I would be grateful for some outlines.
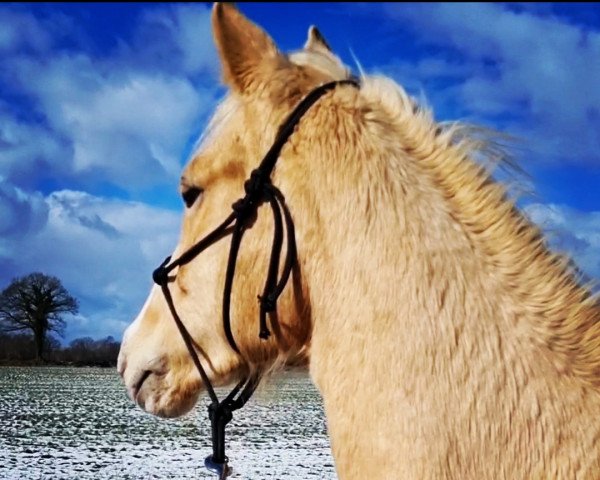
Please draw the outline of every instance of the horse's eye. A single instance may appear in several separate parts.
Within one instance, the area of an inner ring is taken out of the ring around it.
[[[187,208],[190,208],[201,195],[203,193],[203,189],[198,187],[193,187],[193,186],[186,189],[182,192],[182,198]]]

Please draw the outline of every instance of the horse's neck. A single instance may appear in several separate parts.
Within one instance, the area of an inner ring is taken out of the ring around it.
[[[343,478],[363,478],[378,462],[398,469],[393,478],[431,474],[436,465],[447,473],[446,457],[459,454],[451,450],[461,444],[476,459],[484,460],[487,456],[472,449],[489,447],[482,439],[509,442],[507,431],[490,433],[490,425],[499,425],[499,415],[520,415],[521,408],[538,417],[540,406],[552,401],[552,389],[569,391],[571,379],[563,380],[540,347],[533,342],[532,319],[526,319],[517,299],[511,297],[503,276],[495,274],[460,223],[445,208],[441,194],[427,184],[408,183],[402,188],[402,211],[381,206],[378,214],[361,213],[357,203],[333,202],[322,221],[326,251],[308,267],[311,284],[325,287],[311,294],[314,327],[311,346],[311,373],[323,395],[337,468]],[[520,417],[512,420],[512,428],[525,427],[526,421]],[[360,218],[371,217],[371,223],[358,224]],[[371,200],[385,193],[369,192]],[[401,457],[401,462],[390,461],[390,456]],[[339,219],[349,220],[341,225]]]
[[[429,416],[430,426],[424,425],[422,416],[427,410],[443,414],[443,400],[454,381],[473,382],[478,369],[504,366],[499,320],[491,315],[499,304],[464,234],[439,213],[433,204],[415,189],[405,190],[405,210],[399,215],[394,215],[391,207],[364,236],[365,227],[329,230],[332,236],[324,242],[332,248],[322,272],[329,277],[320,285],[328,285],[318,298],[311,294],[313,317],[315,321],[311,347],[311,372],[324,397],[332,443],[339,471],[359,471],[362,467],[353,462],[365,455],[377,462],[381,453],[391,454],[385,443],[394,437],[394,455],[404,455],[406,463],[414,465],[414,461],[406,457],[412,451],[421,456],[426,446],[414,444],[435,434],[436,423],[440,421]],[[340,218],[352,218],[350,211],[333,214]]]

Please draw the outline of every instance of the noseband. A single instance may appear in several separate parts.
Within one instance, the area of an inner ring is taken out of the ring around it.
[[[260,304],[259,325],[259,338],[268,340],[270,333],[267,323],[267,313],[275,312],[277,301],[284,289],[297,260],[294,223],[282,192],[271,182],[271,176],[282,149],[303,116],[318,99],[338,85],[351,85],[359,89],[357,80],[341,80],[325,84],[311,91],[296,107],[282,124],[273,144],[259,165],[244,184],[245,195],[232,205],[233,212],[216,228],[174,260],[169,257],[153,272],[153,280],[161,289],[174,320],[211,399],[211,403],[208,407],[212,430],[212,443],[213,453],[206,458],[205,464],[208,469],[218,474],[221,479],[229,474],[228,459],[225,453],[225,426],[232,418],[232,412],[244,406],[260,382],[260,374],[256,373],[242,379],[221,402],[218,398],[194,347],[195,342],[178,315],[168,285],[176,277],[168,275],[171,271],[190,262],[206,249],[231,233],[231,241],[225,280],[222,308],[223,326],[227,340],[236,354],[241,355],[231,330],[230,311],[231,293],[238,253],[243,235],[256,217],[258,209],[263,203],[270,203],[274,221],[274,233],[267,275],[262,295],[257,296]],[[282,275],[278,278],[284,234],[288,239]]]

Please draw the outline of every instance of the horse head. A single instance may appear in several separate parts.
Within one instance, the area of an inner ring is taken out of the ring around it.
[[[325,252],[318,253],[322,201],[315,189],[315,164],[330,146],[319,144],[329,135],[335,138],[336,110],[332,105],[351,101],[355,93],[334,92],[304,118],[293,137],[283,148],[272,180],[284,193],[296,223],[297,258],[292,273],[292,280],[283,292],[276,312],[271,313],[269,319],[273,335],[267,340],[258,337],[259,294],[267,271],[273,232],[273,220],[264,204],[244,236],[237,262],[231,297],[231,333],[240,351],[236,352],[227,340],[222,323],[221,302],[225,278],[229,244],[225,239],[217,242],[192,261],[173,270],[169,287],[173,300],[211,382],[216,385],[228,384],[246,375],[271,368],[276,364],[307,358],[311,334],[311,310],[306,265],[308,254],[312,263]],[[185,207],[180,238],[171,258],[176,258],[221,223],[233,203],[244,194],[244,183],[271,145],[284,118],[305,95],[322,83],[347,78],[349,74],[316,28],[310,27],[304,49],[288,55],[281,52],[267,34],[230,5],[216,4],[212,16],[213,34],[221,60],[224,80],[229,89],[228,95],[218,107],[195,153],[181,175],[180,190]],[[181,415],[193,407],[203,386],[159,287],[155,286],[138,316],[125,333],[119,360],[119,369],[132,397],[148,412],[167,417]]]

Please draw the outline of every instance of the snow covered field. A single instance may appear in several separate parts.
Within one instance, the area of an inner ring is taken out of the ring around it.
[[[215,478],[203,468],[203,458],[210,453],[208,420],[205,415],[206,398],[202,399],[196,409],[184,418],[173,420],[158,419],[145,413],[129,401],[115,369],[44,367],[0,367],[0,479],[182,479]],[[239,411],[228,429],[227,452],[234,470],[232,478],[256,480],[265,479],[334,479],[335,475],[320,397],[304,372],[286,372],[262,388],[243,410]]]

